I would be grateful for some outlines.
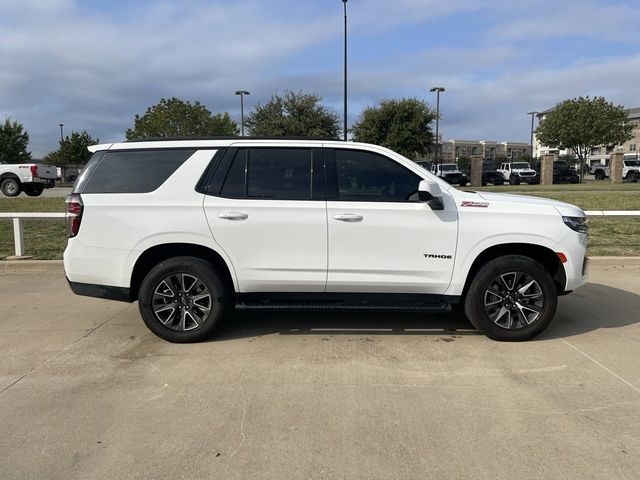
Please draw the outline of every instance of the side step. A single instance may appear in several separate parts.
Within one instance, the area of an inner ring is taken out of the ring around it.
[[[434,312],[442,312],[447,311],[448,304],[444,303],[436,303],[394,304],[379,304],[339,302],[302,302],[298,303],[284,302],[261,302],[249,303],[241,302],[236,304],[236,310],[268,310],[311,311],[315,310],[324,311],[344,310],[359,311],[411,311]]]

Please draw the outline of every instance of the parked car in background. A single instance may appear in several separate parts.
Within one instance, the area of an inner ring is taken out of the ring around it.
[[[502,175],[507,182],[512,185],[517,185],[521,183],[527,183],[532,184],[539,183],[539,178],[535,171],[530,166],[528,162],[510,162],[508,163],[502,163],[500,167],[497,171],[502,174]]]
[[[453,185],[466,186],[468,182],[468,177],[458,169],[458,166],[454,163],[444,163],[442,164],[432,164],[431,169],[431,173],[443,179],[448,183]]]
[[[554,161],[553,182],[555,184],[576,184],[580,182],[580,177],[577,171],[573,168],[569,166],[566,162],[562,161]]]
[[[623,180],[631,182],[637,182],[640,178],[640,160],[636,159],[625,159],[623,162],[623,167],[622,176]],[[596,180],[603,180],[610,177],[609,159],[607,159],[605,165],[593,165],[591,168],[591,172],[595,177]]]
[[[0,190],[5,196],[12,197],[18,196],[23,191],[29,196],[37,196],[41,195],[44,189],[54,187],[57,176],[57,170],[55,166],[31,163],[27,164],[6,164],[0,165]]]
[[[498,172],[495,168],[492,160],[484,160],[482,166],[482,178],[481,182],[483,186],[488,184],[497,185],[504,185],[505,180],[501,173]]]

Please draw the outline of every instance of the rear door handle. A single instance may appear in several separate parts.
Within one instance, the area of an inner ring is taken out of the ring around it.
[[[336,220],[347,222],[359,222],[363,220],[363,216],[361,215],[348,213],[345,213],[341,214],[336,214],[332,216]]]
[[[230,220],[244,220],[248,218],[248,214],[247,213],[239,212],[224,212],[217,214],[218,218]]]

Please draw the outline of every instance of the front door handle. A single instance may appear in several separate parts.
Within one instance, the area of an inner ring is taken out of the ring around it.
[[[361,215],[348,213],[344,213],[342,214],[337,214],[333,215],[333,218],[340,221],[349,222],[359,222],[363,220],[363,216]]]
[[[239,212],[224,212],[217,214],[218,218],[230,220],[244,220],[248,218],[248,214],[247,213]]]

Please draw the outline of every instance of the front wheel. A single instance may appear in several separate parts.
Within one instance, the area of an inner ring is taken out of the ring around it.
[[[557,290],[549,273],[540,263],[528,257],[517,255],[509,255],[494,259],[482,267],[473,280],[465,298],[465,314],[472,324],[490,338],[501,341],[520,341],[529,339],[537,335],[545,329],[553,319],[557,306]]]
[[[219,325],[227,312],[229,303],[229,294],[224,284],[210,263],[202,259],[194,257],[176,257],[163,261],[154,267],[143,280],[138,296],[140,313],[147,327],[158,336],[168,341],[176,343],[187,343],[200,341],[209,337]]]
[[[511,175],[509,179],[509,184],[512,185],[519,185],[520,183],[520,179],[512,175]]]

